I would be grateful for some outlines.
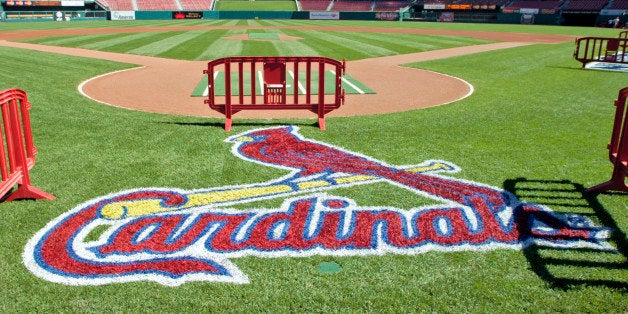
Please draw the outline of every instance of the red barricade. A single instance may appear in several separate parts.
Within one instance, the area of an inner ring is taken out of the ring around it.
[[[628,64],[628,56],[626,52],[628,45],[628,38],[612,38],[590,37],[585,37],[576,39],[576,49],[574,53],[574,58],[582,64],[583,69],[587,63],[594,62],[602,62],[611,63]]]
[[[619,91],[617,99],[615,101],[616,110],[611,138],[608,145],[609,153],[609,158],[614,167],[613,172],[609,181],[587,189],[587,192],[594,193],[599,193],[611,190],[615,191],[628,192],[628,186],[625,181],[628,174],[628,107],[626,104],[628,97],[628,86]]]
[[[29,171],[34,165],[35,161],[36,149],[33,142],[29,113],[30,104],[24,91],[17,89],[10,89],[0,92],[0,103],[2,115],[2,126],[0,129],[0,135],[3,139],[3,143],[0,146],[0,170],[2,178],[0,185],[0,197],[5,197],[13,188],[17,184],[18,188],[7,196],[3,201],[9,201],[17,199],[54,199],[55,197],[32,186],[30,182]]]
[[[242,56],[222,58],[210,61],[207,69],[203,73],[208,75],[208,98],[204,101],[212,109],[224,114],[226,118],[225,130],[229,131],[231,127],[233,114],[243,110],[290,110],[294,109],[307,110],[317,114],[319,127],[324,130],[325,126],[324,116],[329,112],[340,107],[344,102],[345,95],[341,85],[341,78],[345,70],[345,63],[330,58],[305,56],[271,57]],[[326,72],[333,74],[333,91],[329,95],[325,95],[325,88]],[[224,95],[217,95],[216,79],[224,79]]]

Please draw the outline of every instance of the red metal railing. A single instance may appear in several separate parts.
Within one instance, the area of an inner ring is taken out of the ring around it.
[[[576,38],[576,49],[574,53],[574,58],[582,63],[582,68],[584,68],[587,63],[594,62],[619,63],[628,64],[628,56],[626,52],[628,44],[628,39],[624,38],[612,38],[592,37]]]
[[[611,139],[608,145],[609,153],[609,158],[614,167],[610,180],[606,182],[587,189],[587,192],[594,193],[599,193],[611,190],[617,191],[628,192],[628,186],[625,181],[628,174],[628,107],[626,103],[628,98],[628,86],[619,91],[618,96],[614,103],[616,107],[616,111],[614,121]]]
[[[30,104],[24,91],[17,89],[9,89],[0,92],[0,104],[2,116],[2,125],[0,132],[3,142],[0,146],[0,170],[2,181],[0,184],[0,197],[5,197],[13,188],[17,184],[18,188],[7,196],[3,201],[9,201],[17,199],[53,199],[55,197],[32,186],[30,182],[29,170],[34,166],[37,151],[33,142],[29,112],[30,108]]]
[[[295,109],[308,110],[317,114],[319,127],[324,130],[325,126],[324,115],[331,111],[340,107],[344,102],[345,93],[341,86],[341,78],[345,70],[345,62],[323,57],[294,56],[282,57],[266,57],[245,56],[222,58],[210,61],[207,68],[203,73],[208,75],[208,98],[204,101],[212,109],[226,115],[225,130],[229,131],[231,127],[233,114],[243,110],[290,110]],[[325,89],[326,71],[334,74],[333,91],[326,96]],[[224,95],[217,95],[215,82],[218,77],[224,80]],[[306,77],[300,79],[301,74]]]

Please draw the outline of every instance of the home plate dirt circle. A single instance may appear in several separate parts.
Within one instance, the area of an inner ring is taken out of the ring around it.
[[[157,113],[207,117],[223,117],[223,115],[210,109],[204,102],[205,97],[193,97],[192,92],[202,77],[208,61],[189,61],[116,53],[14,42],[8,40],[49,36],[60,36],[103,33],[155,31],[213,29],[224,29],[228,27],[151,27],[53,30],[0,32],[0,45],[85,57],[96,58],[139,65],[135,68],[105,74],[89,79],[78,86],[79,91],[87,97],[104,104],[124,108]],[[349,27],[346,31],[392,32],[466,36],[494,40],[504,40],[501,42],[401,55],[348,61],[346,72],[375,91],[375,94],[347,94],[344,106],[326,115],[331,117],[381,114],[411,110],[451,103],[471,95],[474,87],[461,79],[440,73],[400,66],[404,64],[514,47],[536,43],[558,43],[574,40],[569,36],[557,36],[487,32],[451,31],[445,32],[438,30]],[[315,118],[311,112],[300,110],[270,111],[257,110],[237,112],[234,118]],[[337,27],[316,27],[317,30],[344,30]],[[294,29],[309,29],[313,27],[284,27]],[[248,40],[244,36],[232,38],[232,40]],[[283,38],[279,40],[299,40],[295,38]]]

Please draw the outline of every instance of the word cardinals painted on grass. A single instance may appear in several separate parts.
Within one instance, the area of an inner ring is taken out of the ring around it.
[[[585,247],[603,250],[614,249],[607,243],[608,229],[594,226],[586,217],[570,214],[558,214],[543,206],[521,202],[511,194],[498,188],[440,175],[460,171],[448,162],[431,160],[415,166],[392,166],[372,158],[323,143],[302,138],[295,126],[255,130],[228,138],[227,142],[233,143],[232,152],[238,157],[263,165],[289,170],[290,174],[270,182],[188,191],[173,189],[141,189],[121,192],[86,202],[50,222],[28,242],[23,257],[26,267],[35,274],[50,281],[72,285],[90,285],[147,280],[175,286],[191,281],[249,282],[248,278],[231,260],[246,256],[269,257],[302,257],[315,255],[352,256],[395,254],[417,254],[428,251],[483,250],[501,248],[520,249],[534,243],[566,248]],[[391,206],[373,207],[361,206],[351,199],[327,194],[321,191],[376,182],[387,182],[421,196],[434,199],[435,205],[409,209],[396,208],[392,198]],[[280,197],[285,198],[280,208],[233,209],[233,205]]]

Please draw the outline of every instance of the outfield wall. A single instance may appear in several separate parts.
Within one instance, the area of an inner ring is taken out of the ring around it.
[[[310,20],[373,20],[447,22],[482,23],[517,24],[562,25],[566,22],[560,13],[549,14],[484,12],[480,11],[452,12],[440,11],[406,12],[402,13],[396,12],[341,12],[319,11],[180,11],[100,11],[78,10],[61,10],[57,11],[8,11],[0,12],[0,19],[7,22],[16,21],[48,21],[57,20],[61,21],[76,20],[161,20],[184,19],[287,19]],[[594,25],[599,25],[604,23],[599,21]],[[603,20],[608,16],[601,16]]]
[[[328,19],[351,20],[379,20],[387,18],[381,18],[389,15],[395,17],[396,21],[400,14],[396,12],[323,12],[298,11],[203,11],[197,13],[201,14],[192,18],[213,19]],[[174,19],[177,12],[167,11],[135,11],[135,20],[151,20]],[[112,12],[112,19],[114,19],[115,12]],[[184,14],[187,12],[179,12]]]
[[[211,19],[297,19],[326,20],[330,19],[343,20],[391,20],[395,21],[400,20],[400,13],[396,12],[338,12],[282,11],[203,11],[198,13],[194,18]],[[453,12],[454,18],[452,22],[502,23],[503,24],[535,24],[556,25],[560,24],[560,14],[526,14],[514,13],[510,14],[477,12],[465,12],[465,14]],[[165,11],[134,11],[134,17],[125,19],[148,20],[153,20],[172,19],[177,12]],[[438,14],[424,18],[415,19],[409,18],[402,18],[406,20],[439,21]],[[111,20],[120,19],[115,17],[116,13],[112,11]]]

